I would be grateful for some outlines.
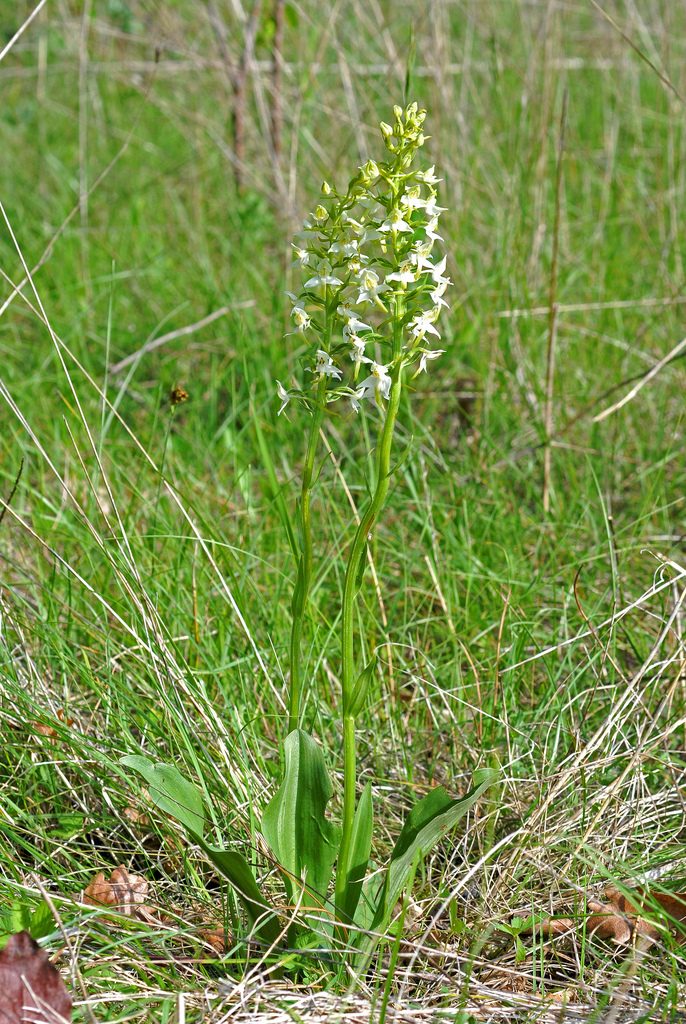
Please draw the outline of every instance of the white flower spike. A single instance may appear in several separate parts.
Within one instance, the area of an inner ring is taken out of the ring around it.
[[[414,104],[393,109],[393,125],[381,126],[386,152],[384,160],[364,162],[346,188],[340,191],[324,183],[317,204],[293,242],[294,267],[302,269],[299,293],[290,295],[294,333],[307,339],[308,386],[301,391],[278,390],[282,411],[288,401],[303,398],[306,409],[314,409],[312,391],[323,408],[343,398],[357,411],[365,398],[380,404],[390,398],[393,380],[402,383],[403,368],[414,374],[426,372],[438,353],[431,352],[428,339],[441,338],[435,321],[448,305],[443,295],[451,282],[447,274],[447,258],[441,253],[433,254],[434,246],[442,241],[438,225],[444,209],[438,205],[438,179],[433,166],[421,171],[414,160],[425,140],[423,132],[425,113]],[[359,383],[363,364],[368,375]]]

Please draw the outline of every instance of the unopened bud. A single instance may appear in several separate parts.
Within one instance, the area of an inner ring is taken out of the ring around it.
[[[380,129],[382,134],[384,138],[389,139],[393,134],[393,128],[387,123],[382,121],[380,124]]]
[[[413,102],[407,106],[405,113],[405,120],[411,120],[415,118],[417,114],[418,108],[418,104],[415,102]]]
[[[365,184],[370,184],[379,177],[379,170],[378,166],[374,160],[370,159],[360,168],[362,178]]]
[[[330,185],[327,181],[323,181],[321,187],[321,193],[326,196],[330,195],[332,190]]]
[[[401,123],[403,114],[402,108],[397,104],[393,108],[393,112],[396,120]]]

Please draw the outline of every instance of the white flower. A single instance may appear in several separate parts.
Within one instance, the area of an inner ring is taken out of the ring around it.
[[[409,256],[409,260],[415,266],[418,273],[420,273],[426,269],[432,270],[434,265],[429,258],[433,242],[424,243],[417,243],[413,248]]]
[[[436,205],[436,196],[432,196],[425,204],[425,210],[428,217],[432,219],[439,216],[441,212],[445,212],[447,208],[441,208]]]
[[[351,334],[347,337],[352,347],[350,355],[351,360],[357,364],[364,362],[370,363],[373,361],[365,355],[365,340],[355,334]]]
[[[417,280],[418,274],[417,270],[408,260],[401,265],[397,271],[386,276],[386,281],[395,281],[406,284],[413,283]]]
[[[292,246],[295,251],[296,258],[292,266],[297,266],[303,267],[310,265],[311,253],[306,249],[298,246],[292,243]]]
[[[371,367],[371,375],[361,382],[359,387],[355,393],[355,397],[360,400],[369,399],[373,399],[378,394],[388,401],[392,382],[391,377],[387,374],[388,367],[383,365],[372,362]]]
[[[440,334],[433,323],[440,310],[434,309],[430,311],[418,314],[411,320],[409,325],[411,334],[415,337],[419,338],[423,337],[426,333],[432,334],[440,338]]]
[[[385,283],[381,283],[378,274],[370,268],[364,268],[359,275],[359,291],[357,300],[357,304],[366,303],[371,301],[375,301],[380,294],[389,289],[389,286]]]
[[[352,257],[358,252],[359,244],[356,238],[345,242],[337,242],[332,244],[329,249],[329,253],[338,254],[340,253],[347,257]]]
[[[352,334],[358,333],[361,331],[372,331],[373,327],[365,323],[358,318],[356,313],[348,304],[340,304],[337,308],[338,315],[346,322],[343,331],[344,336],[348,337]]]
[[[406,193],[401,197],[400,202],[403,207],[408,210],[421,209],[426,208],[427,204],[429,200],[423,199],[421,196],[419,187],[408,188]]]
[[[350,273],[357,276],[361,271],[364,264],[368,262],[368,257],[358,253],[349,259],[347,264],[347,268]]]
[[[277,394],[282,404],[279,409],[277,415],[280,415],[286,407],[290,400],[290,394],[283,386],[280,381],[276,380],[277,388]]]
[[[312,372],[320,376],[329,376],[338,380],[342,378],[342,373],[339,368],[335,366],[327,352],[323,350],[317,350],[316,357],[316,365]]]
[[[426,237],[434,241],[436,240],[443,241],[443,238],[436,231],[438,224],[438,217],[436,216],[429,220],[425,227]]]
[[[416,372],[418,374],[426,371],[427,367],[426,365],[428,361],[432,361],[436,359],[446,351],[444,350],[428,350],[422,352],[420,358],[418,369]]]
[[[400,232],[412,232],[413,228],[403,219],[400,209],[393,209],[391,214],[378,229],[381,232],[389,232],[393,231]]]
[[[343,282],[332,273],[332,268],[330,262],[326,259],[321,259],[318,264],[316,277],[315,275],[307,281],[304,286],[306,289],[319,287],[322,285],[341,285]]]
[[[358,235],[363,230],[363,226],[359,221],[352,217],[348,211],[344,211],[341,215],[341,222],[349,225],[354,232]]]
[[[449,309],[447,302],[442,298],[450,282],[446,279],[441,279],[440,283],[438,283],[434,289],[429,292],[432,303],[435,307],[439,307],[443,306]]]
[[[295,323],[296,329],[299,333],[303,333],[311,325],[311,319],[304,308],[299,303],[299,301],[293,293],[287,291],[287,295],[294,304],[291,311],[291,315]]]
[[[381,233],[381,229],[367,227],[366,226],[360,238],[360,244],[366,244],[367,242],[376,241],[382,237]]]
[[[445,255],[442,260],[432,268],[431,272],[431,276],[434,282],[439,286],[444,284],[446,287],[453,283],[450,279],[443,276],[447,263],[447,258]]]
[[[435,176],[435,165],[431,165],[429,169],[425,171],[421,171],[416,174],[416,179],[430,185],[434,185],[443,180]]]

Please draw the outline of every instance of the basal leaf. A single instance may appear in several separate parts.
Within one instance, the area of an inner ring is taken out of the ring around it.
[[[490,771],[481,771],[475,775],[476,784],[462,799],[451,799],[443,787],[439,787],[417,802],[411,810],[393,850],[371,925],[371,932],[383,932],[388,926],[395,906],[403,890],[414,865],[430,852],[433,848],[474,804],[485,790],[497,780],[497,773]],[[377,942],[375,936],[370,936],[363,942],[363,947],[369,953]]]
[[[332,870],[340,842],[340,830],[326,818],[326,807],[332,792],[321,749],[311,737],[299,728],[289,734],[284,743],[285,761],[283,782],[265,810],[262,821],[262,832],[280,865],[289,900],[298,894],[302,883],[312,899],[314,906],[323,907]]]
[[[370,856],[373,824],[373,813],[371,783],[367,783],[362,793],[356,809],[351,840],[350,868],[347,875],[343,905],[338,910],[343,921],[354,921]]]
[[[140,755],[128,755],[120,760],[120,764],[131,768],[143,777],[147,784],[151,799],[161,810],[177,819],[182,825],[196,836],[202,837],[205,827],[205,813],[202,795],[196,786],[184,778],[175,766],[163,763],[154,763],[147,757]]]
[[[201,845],[205,853],[222,875],[227,878],[237,892],[251,925],[259,936],[270,945],[278,942],[281,934],[281,927],[276,915],[261,893],[248,862],[239,852],[221,849],[208,845],[202,841]]]
[[[197,787],[182,776],[175,766],[162,763],[154,763],[146,757],[139,755],[130,755],[121,759],[121,764],[139,773],[147,783],[151,798],[160,809],[177,819],[188,832],[193,841],[198,843],[215,866],[234,887],[254,931],[262,940],[271,945],[277,941],[281,931],[276,914],[262,895],[248,863],[239,852],[216,848],[206,843],[203,837],[205,826],[205,811],[201,794]]]

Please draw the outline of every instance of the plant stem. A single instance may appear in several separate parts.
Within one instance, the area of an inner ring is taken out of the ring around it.
[[[356,800],[356,771],[355,718],[351,704],[355,683],[354,634],[354,611],[360,573],[369,535],[377,523],[389,490],[391,471],[391,455],[394,429],[401,397],[403,365],[399,357],[402,343],[402,317],[404,310],[404,296],[397,294],[394,301],[393,334],[393,364],[390,375],[392,380],[386,413],[377,448],[377,477],[375,490],[355,533],[345,575],[342,611],[342,677],[344,768],[344,794],[342,835],[336,877],[336,910],[339,921],[350,868],[349,864]]]
[[[290,669],[290,684],[288,729],[289,733],[298,727],[300,718],[302,687],[301,660],[301,641],[303,620],[308,601],[312,574],[312,541],[310,508],[313,478],[318,439],[325,407],[326,391],[326,378],[322,375],[317,388],[317,403],[312,416],[303,471],[300,501],[300,518],[301,552],[293,598],[289,659]]]

